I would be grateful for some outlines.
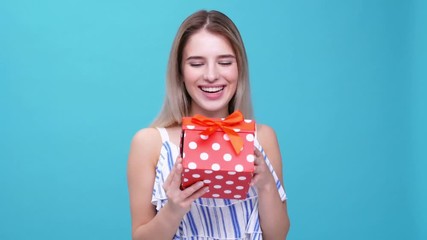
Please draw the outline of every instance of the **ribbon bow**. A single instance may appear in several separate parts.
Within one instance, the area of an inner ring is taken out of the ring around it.
[[[243,147],[243,141],[236,131],[232,127],[241,123],[245,119],[240,111],[235,111],[223,120],[219,120],[211,119],[199,114],[197,114],[191,118],[191,122],[198,125],[202,126],[207,127],[204,131],[199,134],[208,136],[215,132],[219,128],[223,130],[228,136],[235,152],[238,154],[240,153]]]

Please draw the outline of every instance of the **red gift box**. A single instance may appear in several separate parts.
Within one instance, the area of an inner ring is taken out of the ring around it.
[[[254,143],[255,121],[244,119],[242,114],[238,110],[224,119],[213,119],[198,115],[183,118],[181,142],[180,147],[183,160],[182,187],[184,189],[198,181],[204,181],[205,185],[209,185],[209,192],[205,193],[202,197],[211,198],[245,199],[247,194],[254,169]]]

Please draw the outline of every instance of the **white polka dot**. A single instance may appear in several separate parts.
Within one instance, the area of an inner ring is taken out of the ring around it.
[[[229,194],[233,191],[229,190],[225,190],[224,192],[225,194]]]
[[[251,123],[253,121],[250,119],[245,119],[244,121],[247,123]]]
[[[216,171],[220,170],[220,165],[215,163],[216,164],[212,164],[211,169],[212,167],[212,170]]]
[[[252,142],[254,139],[254,135],[252,134],[248,134],[246,135],[246,139],[248,142]]]
[[[220,144],[216,143],[214,143],[213,145],[212,143],[212,148],[213,150],[218,151],[220,148]]]
[[[247,179],[246,178],[245,176],[239,176],[238,179],[243,181]]]
[[[232,181],[226,181],[227,186],[228,185],[231,185],[235,183]]]
[[[231,154],[227,153],[225,155],[224,153],[223,159],[226,161],[231,161],[232,157]]]
[[[241,164],[237,164],[235,167],[235,171],[238,172],[242,172],[244,169],[242,165]]]
[[[197,164],[193,162],[191,162],[188,164],[188,168],[191,169],[196,169],[197,168]]]
[[[186,178],[183,179],[184,182],[188,182],[189,180]]]
[[[223,138],[225,141],[229,141],[230,140],[227,134],[225,134],[224,133]]]
[[[218,175],[214,177],[217,179],[221,179],[225,178],[221,175]]]
[[[210,137],[207,135],[200,135],[200,137],[202,140],[206,140]]]
[[[235,175],[237,173],[234,171],[229,171],[228,174],[231,175]]]
[[[239,199],[237,198],[241,198],[241,195],[234,195],[234,198]]]
[[[195,129],[195,126],[193,125],[187,125],[187,129]]]
[[[251,154],[247,155],[247,158],[246,158],[248,162],[254,162],[255,158],[253,154]]]
[[[192,177],[195,178],[200,178],[200,174],[193,174]]]
[[[206,153],[204,152],[200,154],[200,159],[203,160],[207,160],[209,157],[210,156]]]
[[[206,178],[203,182],[207,184],[211,183],[211,180],[207,179]]]
[[[190,170],[189,169],[185,169],[184,172],[189,172]]]
[[[219,189],[222,188],[221,185],[215,185],[214,187],[215,189]]]
[[[239,190],[243,190],[245,188],[242,186],[236,186],[236,189]]]
[[[214,172],[211,170],[206,170],[204,171],[206,174],[210,174]]]
[[[241,130],[236,128],[232,130],[236,131],[234,132],[240,132]]]
[[[219,194],[214,194],[211,196],[216,198],[220,196]]]
[[[197,143],[195,142],[190,142],[189,144],[189,148],[194,150],[195,149],[197,148]]]

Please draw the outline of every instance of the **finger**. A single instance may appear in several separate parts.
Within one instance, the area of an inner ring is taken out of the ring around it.
[[[199,181],[195,183],[188,187],[184,190],[182,192],[182,197],[185,199],[189,197],[204,186],[204,182],[203,181]]]
[[[254,165],[254,173],[258,174],[263,172],[268,171],[269,168],[267,164],[266,163],[263,158],[258,158],[257,157],[256,162]]]
[[[263,155],[262,154],[258,149],[255,149],[254,154],[255,158],[254,163],[256,165],[260,164],[261,160],[263,159]]]
[[[261,161],[260,158],[261,157],[255,157],[254,161],[254,165],[255,167],[259,165]]]
[[[164,183],[163,182],[163,187],[166,192],[169,189],[172,179],[175,174],[174,168],[173,168],[170,173],[167,177]]]
[[[167,189],[170,185],[173,178],[175,174],[175,166],[173,166],[163,185],[163,187],[166,191]]]
[[[267,171],[268,167],[263,158],[256,158],[254,162],[254,174],[259,174],[263,172]]]
[[[177,165],[181,163],[182,162],[182,158],[178,157],[175,162],[172,168],[163,185],[163,187],[166,191],[168,189],[171,184],[171,183],[174,178],[176,174],[176,171]]]
[[[181,163],[177,163],[175,167],[174,176],[171,177],[171,181],[169,186],[172,188],[180,188],[181,183],[182,171],[183,168]]]
[[[259,179],[259,175],[255,174],[251,180],[250,185],[250,186],[254,186],[258,180]]]
[[[189,203],[190,203],[201,197],[206,193],[209,191],[209,187],[207,186],[205,186],[201,188],[188,197],[186,201]]]
[[[255,148],[254,151],[256,157],[263,157],[262,153],[261,152],[258,148]]]
[[[254,176],[259,173],[259,167],[256,165],[255,164],[253,174]]]

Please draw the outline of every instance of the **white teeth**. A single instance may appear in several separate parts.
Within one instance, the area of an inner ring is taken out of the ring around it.
[[[224,87],[222,86],[220,87],[201,87],[201,90],[205,92],[213,93],[218,92],[224,89]]]

